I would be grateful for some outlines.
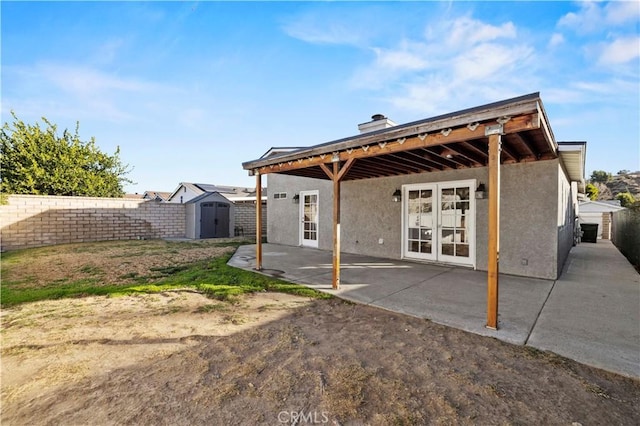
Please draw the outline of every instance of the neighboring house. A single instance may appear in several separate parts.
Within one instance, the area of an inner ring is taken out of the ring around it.
[[[597,224],[598,226],[597,239],[611,239],[611,225],[614,212],[624,210],[624,207],[620,207],[619,201],[584,201],[579,203],[579,211],[578,215],[580,223],[588,223]]]
[[[229,200],[234,202],[239,201],[243,201],[250,197],[252,202],[255,201],[255,188],[237,187],[197,183],[181,182],[176,190],[167,197],[165,201],[172,203],[185,203],[197,197],[206,193],[219,193]],[[266,188],[262,190],[266,192]]]
[[[584,193],[584,169],[586,142],[556,142],[539,93],[524,96],[401,125],[379,114],[359,126],[361,134],[314,146],[276,153],[242,164],[259,186],[263,175],[267,175],[269,191],[268,241],[274,243],[334,250],[334,287],[339,283],[339,252],[463,266],[496,272],[499,255],[499,272],[530,277],[557,279],[573,243],[579,191]],[[261,267],[261,249],[257,248],[257,268]]]
[[[147,200],[163,202],[167,201],[171,194],[171,192],[151,191],[145,191],[142,197],[143,199]]]
[[[187,237],[196,239],[203,238],[243,236],[253,236],[256,231],[256,188],[238,187],[197,183],[181,182],[176,190],[167,197],[167,202],[187,204],[186,231]],[[266,210],[267,196],[267,189],[262,187],[262,208]],[[266,234],[266,213],[263,217],[263,227]],[[229,227],[229,233],[225,231],[227,222]],[[229,218],[225,218],[228,212]]]

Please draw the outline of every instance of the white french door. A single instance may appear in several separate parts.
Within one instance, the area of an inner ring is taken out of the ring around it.
[[[449,263],[475,266],[475,180],[403,185],[403,257],[408,258],[430,260]]]
[[[319,191],[301,191],[299,195],[300,199],[300,244],[303,246],[317,248],[318,246],[318,209]]]

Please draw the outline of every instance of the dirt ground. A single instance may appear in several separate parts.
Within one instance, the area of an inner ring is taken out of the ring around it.
[[[585,366],[558,356],[441,326],[431,322],[339,300],[317,300],[276,293],[259,293],[242,297],[238,303],[219,302],[189,290],[121,297],[87,297],[24,304],[1,310],[1,425],[200,425],[309,424],[356,425],[487,424],[640,425],[640,382]],[[3,279],[23,280],[26,286],[90,278],[105,283],[124,283],[129,277],[148,276],[154,269],[212,257],[233,249],[210,242],[191,244],[154,241],[131,241],[57,246],[30,251],[26,260],[3,258]]]
[[[549,354],[448,328],[435,323],[337,300],[312,300],[291,295],[262,293],[244,297],[239,304],[215,301],[189,291],[115,298],[97,297],[38,302],[2,310],[2,425],[79,424],[105,425],[116,424],[156,425],[343,424],[401,425],[420,424],[633,424],[640,423],[640,383]]]

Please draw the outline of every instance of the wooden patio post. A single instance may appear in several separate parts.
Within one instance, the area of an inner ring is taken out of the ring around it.
[[[332,287],[334,290],[339,288],[340,282],[340,201],[340,182],[341,176],[339,172],[339,162],[333,162],[333,169],[332,177],[333,183],[333,266]]]
[[[262,199],[261,173],[256,172],[256,265],[255,270],[262,270]]]
[[[500,129],[499,133],[490,133],[489,138],[489,186],[488,249],[488,269],[487,292],[487,322],[486,327],[494,330],[498,330],[498,321],[499,263],[499,236],[500,196],[500,163],[501,141],[502,125]]]

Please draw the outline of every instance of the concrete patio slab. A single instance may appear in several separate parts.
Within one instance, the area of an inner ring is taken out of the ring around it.
[[[486,329],[486,272],[463,268],[376,258],[351,254],[341,254],[341,285],[339,290],[332,290],[332,253],[320,250],[271,244],[264,244],[263,249],[263,273],[280,277],[352,301],[431,320],[435,322],[520,345],[525,343],[553,285],[552,281],[500,275],[500,301],[499,330]],[[231,260],[230,265],[251,270],[255,265],[255,246],[242,246]]]
[[[610,241],[600,240],[595,244],[583,243],[573,248],[562,276],[558,279],[550,296],[542,311],[527,345],[551,351],[589,365],[634,377],[640,377],[640,276]]]
[[[377,258],[341,253],[341,285],[339,290],[332,290],[332,253],[315,249],[267,244],[263,244],[263,273],[308,286],[344,299],[422,318],[477,334],[493,337],[507,342],[551,351],[587,364],[632,377],[640,377],[640,276],[610,242],[584,243],[572,249],[562,277],[557,281],[500,275],[499,306],[499,330],[486,329],[486,272],[463,268]],[[241,246],[228,264],[251,271],[255,266],[255,246]]]

